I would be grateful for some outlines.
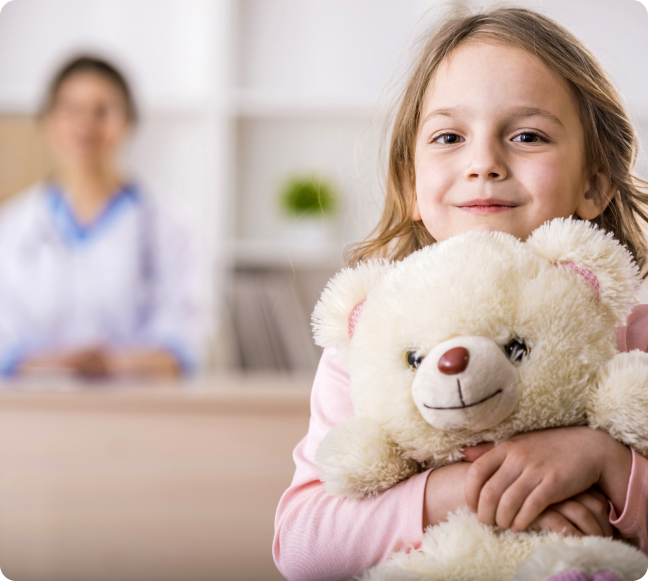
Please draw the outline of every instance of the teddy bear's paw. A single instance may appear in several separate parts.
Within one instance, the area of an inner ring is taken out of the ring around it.
[[[600,537],[586,537],[580,538],[568,537],[559,542],[543,545],[537,548],[530,558],[519,566],[514,581],[546,581],[550,579],[557,581],[580,581],[581,577],[587,580],[607,581],[606,577],[623,581],[635,581],[643,577],[648,570],[648,557],[633,547],[619,541]]]
[[[587,414],[590,427],[606,431],[614,438],[633,448],[641,454],[648,454],[648,424],[645,420],[648,409],[648,354],[638,351],[618,354],[605,365],[601,370],[597,387],[588,403]]]
[[[321,443],[315,455],[321,469],[320,477],[326,489],[330,494],[355,498],[370,496],[387,489],[418,472],[421,466],[412,459],[404,457],[401,448],[397,446],[382,427],[375,421],[365,418],[351,418],[333,428]]]

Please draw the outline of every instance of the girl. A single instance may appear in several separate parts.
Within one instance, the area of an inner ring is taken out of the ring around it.
[[[57,166],[50,178],[10,201],[0,214],[0,375],[5,377],[32,372],[64,372],[87,376],[114,376],[133,374],[148,376],[173,376],[195,369],[205,334],[206,308],[200,270],[187,233],[173,221],[140,188],[121,173],[116,159],[136,120],[136,108],[125,78],[109,63],[92,57],[80,57],[65,65],[54,78],[42,114],[45,133]]]
[[[381,255],[397,260],[426,245],[472,230],[504,231],[523,239],[548,219],[571,216],[596,222],[626,245],[642,267],[646,257],[641,228],[648,219],[645,209],[648,197],[632,173],[637,141],[620,99],[596,60],[571,34],[548,19],[525,9],[503,8],[483,14],[451,18],[430,38],[413,70],[396,117],[391,138],[385,212],[372,237],[355,247],[350,264]],[[327,430],[353,414],[347,374],[330,351],[325,351],[313,386],[310,432],[295,450],[296,472],[291,486],[280,501],[275,524],[274,557],[280,571],[290,580],[348,579],[386,558],[393,551],[418,547],[425,527],[444,521],[448,513],[466,505],[478,513],[481,522],[514,530],[549,529],[576,535],[613,535],[613,528],[626,540],[647,549],[646,502],[648,495],[648,461],[603,433],[580,426],[519,435],[497,447],[483,446],[464,451],[467,461],[417,475],[372,499],[354,500],[329,497],[319,480],[314,455]],[[648,346],[648,316],[641,310],[632,313],[628,327],[618,331],[621,350]]]

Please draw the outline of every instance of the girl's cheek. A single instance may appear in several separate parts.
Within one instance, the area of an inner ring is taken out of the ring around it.
[[[528,195],[533,198],[533,202],[544,208],[546,212],[554,217],[571,214],[573,210],[571,207],[578,188],[578,176],[576,172],[572,171],[558,159],[535,163],[524,168],[519,168],[518,173]]]
[[[417,197],[419,198],[419,203],[428,199],[431,201],[441,201],[444,195],[451,187],[456,180],[456,172],[451,162],[441,163],[437,163],[436,160],[425,159],[421,159],[415,168]]]

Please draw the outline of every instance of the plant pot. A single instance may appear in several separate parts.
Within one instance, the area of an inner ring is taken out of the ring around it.
[[[284,239],[289,246],[293,248],[317,251],[325,250],[333,245],[335,237],[335,232],[334,225],[325,219],[319,218],[308,218],[302,217],[286,223],[283,229],[283,235]]]

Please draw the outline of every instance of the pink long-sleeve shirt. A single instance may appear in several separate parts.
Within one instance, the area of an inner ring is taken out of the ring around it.
[[[331,428],[353,415],[349,375],[336,359],[334,350],[325,350],[314,381],[311,399],[311,416],[308,434],[296,447],[293,454],[296,470],[291,485],[281,498],[276,515],[273,554],[278,569],[290,581],[347,580],[385,559],[391,552],[420,546],[423,535],[424,494],[429,471],[418,474],[375,497],[360,500],[342,499],[328,495],[319,479],[315,453],[321,441]],[[647,513],[648,487],[648,460],[633,452],[633,464],[623,513],[619,515],[611,508],[610,521],[623,537],[638,545],[644,552],[648,547]],[[647,349],[648,345],[648,305],[639,305],[628,318],[628,325],[617,330],[619,350]]]

